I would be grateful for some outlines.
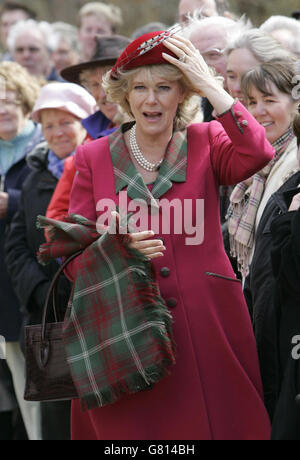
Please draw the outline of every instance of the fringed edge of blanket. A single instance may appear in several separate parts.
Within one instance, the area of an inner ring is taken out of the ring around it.
[[[174,363],[174,359],[170,358],[166,358],[159,364],[154,364],[145,369],[146,380],[141,374],[137,373],[128,376],[120,381],[115,385],[103,388],[98,394],[93,393],[83,396],[84,397],[79,396],[82,408],[84,411],[94,409],[98,407],[104,407],[116,403],[126,397],[142,391],[152,390],[154,384],[158,383],[165,377],[169,376],[171,372],[170,368]]]

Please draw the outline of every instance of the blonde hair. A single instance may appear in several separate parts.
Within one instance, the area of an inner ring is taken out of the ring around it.
[[[149,65],[126,71],[120,71],[118,74],[118,79],[114,79],[110,78],[110,71],[106,73],[103,79],[103,87],[109,100],[119,105],[124,112],[133,118],[130,106],[127,97],[131,89],[131,85],[133,78],[141,69],[145,69],[147,73],[148,79],[151,83],[154,75],[162,77],[168,81],[176,82],[177,81],[185,94],[185,98],[183,103],[179,105],[174,121],[174,130],[180,130],[184,129],[194,120],[197,113],[200,109],[201,100],[199,96],[195,96],[195,92],[192,86],[179,69],[172,65],[168,64],[161,64],[159,65]]]
[[[33,108],[38,97],[41,89],[41,84],[34,76],[30,75],[26,69],[17,63],[13,62],[2,62],[0,65],[0,80],[4,83],[5,91],[12,91],[16,93],[19,101],[23,106],[23,108],[25,115],[32,112]]]
[[[104,16],[106,20],[110,23],[114,32],[115,32],[117,27],[123,25],[122,13],[120,8],[114,5],[110,4],[105,4],[101,2],[89,2],[82,7],[79,12],[79,28],[81,27],[82,19],[85,17],[93,15],[102,17]]]

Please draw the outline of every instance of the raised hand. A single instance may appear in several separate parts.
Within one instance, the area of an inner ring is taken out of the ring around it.
[[[222,114],[231,108],[234,103],[234,99],[226,92],[220,82],[215,76],[199,52],[190,41],[177,35],[174,35],[166,40],[165,39],[164,45],[178,57],[178,59],[163,52],[163,56],[166,61],[175,66],[186,76],[191,85],[191,90],[200,95],[208,98],[218,114]]]

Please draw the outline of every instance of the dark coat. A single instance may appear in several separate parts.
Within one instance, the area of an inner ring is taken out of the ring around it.
[[[299,347],[300,337],[300,250],[300,209],[296,212],[289,212],[282,215],[273,221],[271,228],[273,246],[272,247],[272,263],[275,282],[273,320],[275,326],[274,335],[276,354],[276,360],[278,380],[277,393],[278,399],[273,423],[272,440],[300,440],[300,351]],[[291,201],[291,196],[300,192],[298,187],[285,196],[288,207]],[[298,184],[300,184],[300,175],[298,175]],[[295,401],[299,394],[298,403]]]
[[[287,212],[288,208],[284,194],[297,186],[300,180],[300,173],[296,173],[275,193],[271,197],[266,206],[257,230],[255,250],[249,273],[245,283],[244,291],[248,306],[251,313],[257,345],[264,390],[265,401],[271,420],[273,417],[276,403],[276,399],[278,380],[277,369],[275,360],[276,354],[273,337],[275,327],[273,310],[274,308],[273,296],[275,287],[275,282],[272,271],[271,254],[272,243],[271,226],[272,222],[280,215]]]
[[[42,143],[28,156],[28,162],[34,170],[24,182],[20,201],[20,207],[11,224],[6,243],[6,261],[8,270],[25,318],[25,324],[37,324],[41,322],[41,315],[47,292],[53,277],[59,267],[58,262],[53,262],[46,266],[42,266],[38,263],[36,255],[41,244],[45,242],[44,231],[36,227],[37,216],[46,214],[47,208],[57,183],[57,179],[48,171],[48,150],[47,143]],[[60,290],[61,305],[65,308],[69,296],[70,288],[69,282],[63,277]]]
[[[116,127],[110,128],[111,122],[101,111],[97,111],[96,113],[83,120],[82,124],[90,136],[95,140],[101,137],[107,136],[108,135],[115,131]]]
[[[5,177],[1,176],[4,183],[4,191],[8,193],[9,197],[7,215],[5,219],[0,219],[0,295],[1,299],[0,306],[0,335],[4,336],[7,342],[17,341],[22,321],[22,317],[19,308],[19,303],[12,286],[10,278],[8,274],[4,258],[4,249],[6,234],[10,226],[12,218],[18,209],[22,184],[31,171],[26,162],[25,156],[33,149],[35,145],[41,142],[42,136],[40,127],[38,125],[24,153],[24,157],[20,161],[10,168]]]

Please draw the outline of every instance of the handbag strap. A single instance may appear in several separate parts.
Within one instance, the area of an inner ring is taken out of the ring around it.
[[[50,308],[51,300],[52,301],[55,320],[57,323],[59,319],[57,303],[57,291],[59,279],[61,275],[71,261],[72,261],[76,258],[83,253],[83,249],[75,253],[65,260],[62,264],[59,269],[56,273],[53,279],[49,288],[44,306],[43,310],[42,323],[42,342],[45,342],[46,328],[48,312]]]

